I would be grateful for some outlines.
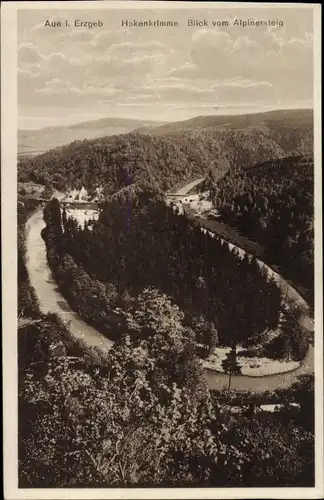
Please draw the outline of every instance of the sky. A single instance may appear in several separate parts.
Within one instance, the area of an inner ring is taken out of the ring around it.
[[[106,117],[130,118],[163,121],[179,121],[198,115],[227,114],[284,108],[305,108],[313,106],[313,14],[311,9],[296,9],[249,9],[127,10],[22,10],[18,12],[18,51],[17,62],[18,84],[18,127],[24,129],[34,129],[50,126],[64,125]],[[178,27],[122,27],[124,20],[178,21]],[[282,21],[283,25],[243,27],[233,25],[235,19],[248,20]],[[76,20],[89,22],[101,20],[102,26],[88,28],[73,25]],[[207,22],[209,26],[188,26],[188,19]],[[46,20],[53,22],[61,21],[62,27],[45,27]],[[211,26],[213,21],[229,21],[229,26]]]

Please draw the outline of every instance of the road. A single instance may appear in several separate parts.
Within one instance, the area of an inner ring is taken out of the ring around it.
[[[190,191],[204,180],[204,177],[202,177],[202,178],[194,180],[175,191],[174,195],[175,194],[182,195],[189,193]]]
[[[72,335],[81,339],[90,346],[97,346],[105,350],[110,348],[113,342],[105,337],[95,329],[83,321],[71,308],[59,291],[47,264],[45,244],[41,236],[41,231],[45,226],[41,210],[33,214],[29,219],[27,223],[26,254],[27,260],[26,265],[30,281],[38,299],[40,311],[44,313],[56,313],[69,328]],[[314,369],[314,351],[311,345],[305,358],[296,370],[282,374],[259,377],[251,377],[240,375],[232,376],[232,388],[243,390],[262,392],[279,388],[287,388],[296,381],[298,376],[313,373]],[[221,389],[226,387],[228,383],[228,376],[205,368],[206,379],[210,389]],[[297,299],[303,300],[291,286],[279,275],[270,270],[287,290]],[[177,193],[185,194],[202,180],[198,179],[181,188]]]

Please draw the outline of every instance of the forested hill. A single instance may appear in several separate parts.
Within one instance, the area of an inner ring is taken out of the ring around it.
[[[289,130],[294,134],[296,131],[311,132],[313,124],[313,109],[288,109],[284,110],[278,110],[248,114],[232,115],[205,115],[199,116],[183,121],[166,123],[158,126],[146,126],[137,130],[143,134],[163,135],[167,135],[187,131],[195,131],[199,129],[214,128],[223,128],[235,130],[251,127],[261,127],[266,128],[274,132],[282,133],[283,139]]]
[[[204,176],[210,168],[219,179],[231,166],[252,165],[266,160],[280,158],[291,154],[312,152],[312,125],[306,125],[302,120],[300,128],[296,119],[293,127],[289,119],[286,125],[282,119],[274,122],[272,127],[258,125],[235,129],[212,126],[185,131],[169,135],[143,135],[139,133],[132,133],[101,138],[88,141],[77,141],[65,146],[54,149],[35,157],[21,160],[19,164],[19,181],[32,181],[42,184],[50,184],[59,189],[84,186],[90,190],[100,185],[105,187],[107,193],[111,193],[131,183],[145,181],[163,190],[173,187],[192,179]]]
[[[239,227],[244,234],[262,243],[271,261],[284,266],[290,273],[291,278],[308,289],[311,297],[313,292],[313,269],[314,261],[313,234],[314,230],[313,211],[313,172],[314,166],[313,159],[308,157],[290,157],[256,165],[248,169],[238,166],[232,169],[218,182],[213,181],[212,174],[208,175],[206,181],[206,187],[210,189],[213,202],[221,213]]]

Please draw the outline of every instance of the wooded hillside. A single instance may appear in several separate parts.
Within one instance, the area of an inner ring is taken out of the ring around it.
[[[212,178],[212,173],[208,176],[206,187],[210,189],[212,199],[217,208],[228,220],[237,225],[244,234],[262,243],[268,256],[272,262],[285,266],[296,279],[312,293],[313,283],[314,248],[313,191],[314,193],[313,178],[314,163],[312,158],[306,157],[290,157],[255,165],[251,168],[236,166],[218,182]]]
[[[300,121],[288,119],[278,119],[241,122],[240,127],[212,125],[206,116],[204,121],[195,127],[175,129],[177,133],[144,135],[139,133],[132,133],[101,138],[89,141],[77,141],[34,157],[21,160],[19,164],[19,181],[32,181],[43,184],[51,184],[58,189],[79,188],[83,185],[90,190],[103,185],[107,192],[111,193],[131,183],[145,180],[155,187],[165,190],[206,174],[211,168],[218,179],[232,166],[251,165],[271,159],[277,159],[291,154],[312,152],[312,120],[309,116]]]

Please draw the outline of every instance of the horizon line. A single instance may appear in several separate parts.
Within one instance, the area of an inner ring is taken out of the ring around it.
[[[154,120],[146,118],[136,118],[128,116],[127,117],[115,116],[106,116],[97,118],[97,119],[77,121],[72,123],[68,125],[48,125],[43,127],[37,128],[17,128],[17,132],[28,131],[35,131],[33,132],[41,131],[47,129],[67,128],[87,123],[94,123],[98,121],[107,119],[116,120],[120,120],[141,121],[145,122],[158,123],[163,125],[168,124],[185,122],[196,118],[203,117],[229,117],[249,115],[253,115],[269,113],[277,111],[296,111],[303,110],[314,111],[314,106],[310,107],[311,106],[303,107],[299,106],[297,107],[282,107],[276,108],[266,109],[259,111],[248,111],[226,114],[226,110],[224,110],[224,115],[222,112],[218,113],[210,114],[203,114],[195,115],[191,117],[183,119],[177,120]]]

